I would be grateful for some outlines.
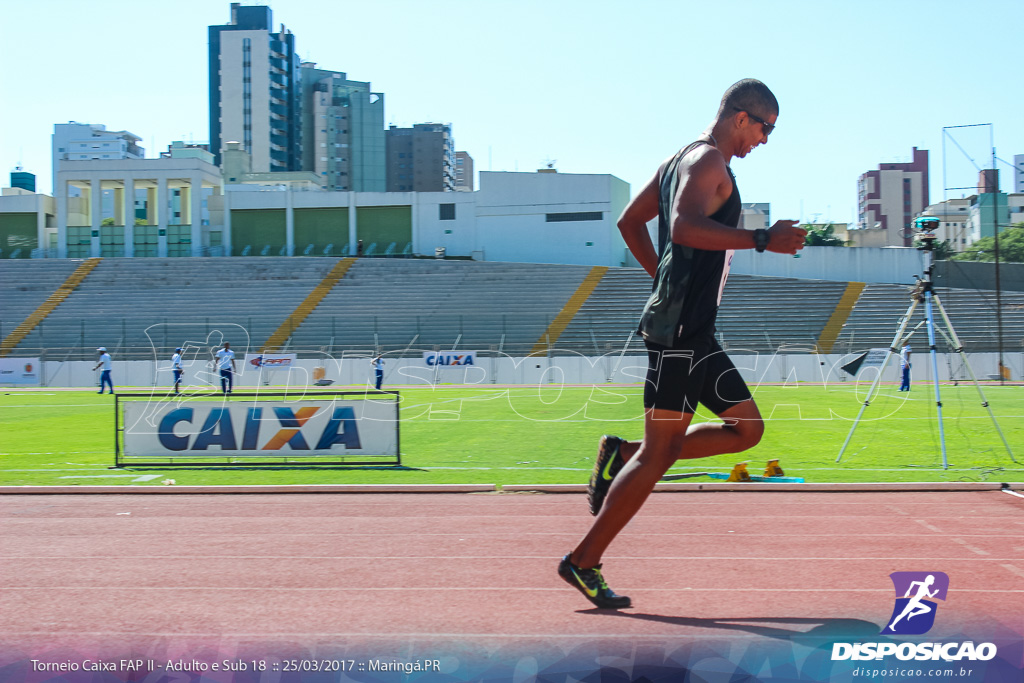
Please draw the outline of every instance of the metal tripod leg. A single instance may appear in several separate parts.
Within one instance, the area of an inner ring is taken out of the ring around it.
[[[978,392],[982,402],[982,406],[986,408],[1010,458],[1013,462],[1018,464],[990,406],[977,379],[964,351],[963,346],[957,336],[950,319],[947,314],[938,296],[933,294],[934,301],[943,319],[949,335],[953,341],[953,345],[956,351],[960,356]]]
[[[915,296],[899,327],[876,377],[870,388],[847,437],[842,446],[835,462],[839,463],[865,410],[870,403],[890,359],[897,351],[904,332],[919,302]]]
[[[924,292],[925,302],[925,313],[933,375],[933,383],[937,412],[937,416],[943,465],[943,469],[948,469],[948,462],[942,414],[942,406],[938,373],[937,354],[935,339],[935,329],[932,302],[934,295],[929,289]]]

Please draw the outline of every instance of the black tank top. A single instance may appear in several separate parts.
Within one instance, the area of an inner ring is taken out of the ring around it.
[[[697,141],[683,148],[659,169],[659,248],[660,258],[650,297],[642,314],[639,331],[647,340],[665,346],[673,346],[680,340],[714,333],[714,324],[732,257],[732,251],[713,251],[687,247],[674,243],[671,238],[671,211],[680,180],[679,167],[685,155],[701,145],[711,143],[704,141]],[[721,208],[708,218],[733,228],[738,226],[741,209],[741,200],[732,170],[728,169],[732,184],[732,192]]]

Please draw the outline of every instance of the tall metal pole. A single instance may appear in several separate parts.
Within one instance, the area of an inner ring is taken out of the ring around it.
[[[948,462],[942,414],[942,404],[940,392],[937,359],[937,350],[935,340],[935,329],[932,302],[933,293],[931,288],[930,265],[926,275],[925,306],[926,321],[933,375],[933,383],[937,412],[937,416],[943,464],[943,469],[948,469]],[[930,252],[926,252],[930,257]]]
[[[1005,385],[1003,355],[1003,338],[1000,269],[999,234],[998,206],[999,200],[999,193],[998,170],[996,166],[996,151],[994,145],[994,126],[990,126],[990,140],[992,152],[993,214],[994,240],[996,300],[997,334],[998,356],[998,371],[1000,386]]]

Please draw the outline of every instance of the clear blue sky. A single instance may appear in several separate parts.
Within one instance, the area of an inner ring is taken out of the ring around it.
[[[772,202],[772,217],[848,221],[855,216],[857,176],[883,162],[908,161],[913,146],[931,150],[931,201],[943,199],[942,126],[993,122],[998,156],[1008,161],[1024,151],[1024,53],[1021,49],[1024,1],[897,0],[849,2],[636,0],[392,1],[272,0],[275,22],[294,31],[300,57],[368,82],[385,95],[385,123],[452,122],[456,147],[473,155],[477,170],[533,170],[554,159],[560,172],[611,173],[629,182],[635,194],[665,157],[700,134],[714,114],[724,88],[742,77],[761,78],[782,103],[778,126],[768,145],[733,163],[744,202]],[[208,141],[207,25],[229,22],[229,0],[32,0],[0,0],[0,174],[20,163],[39,176],[39,190],[50,192],[50,137],[54,123],[72,120],[136,132],[151,157],[176,139]],[[956,140],[984,168],[992,163],[988,128],[957,130]],[[947,141],[946,185],[974,185],[977,170]],[[1000,164],[1003,190],[1012,190],[1012,168]]]

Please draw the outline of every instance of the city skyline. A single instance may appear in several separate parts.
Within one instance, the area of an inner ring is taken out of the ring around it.
[[[946,141],[946,164],[942,152],[944,126],[992,122],[998,157],[1009,162],[1024,150],[1024,133],[1018,123],[1024,96],[1013,90],[1020,73],[1013,27],[1024,24],[1024,5],[989,1],[978,6],[992,20],[970,40],[964,40],[962,7],[953,2],[864,3],[853,8],[792,1],[765,8],[764,3],[737,2],[719,31],[711,25],[705,7],[696,3],[603,2],[452,4],[430,14],[413,2],[394,2],[385,16],[367,5],[277,1],[261,3],[272,7],[276,31],[282,23],[295,34],[297,54],[325,69],[343,71],[387,95],[384,124],[404,126],[431,121],[450,122],[457,147],[473,156],[477,170],[533,171],[553,161],[560,172],[613,174],[638,191],[664,158],[705,130],[724,88],[741,77],[760,77],[781,100],[779,126],[768,145],[733,163],[744,202],[771,202],[772,217],[855,222],[858,176],[883,164],[909,161],[912,146],[930,151],[931,202],[971,192],[944,188],[976,185],[977,170],[992,163],[988,127],[956,129]],[[183,0],[172,7],[105,0],[85,6],[63,0],[44,0],[27,6],[0,0],[11,30],[1,48],[11,67],[0,78],[5,107],[0,152],[4,175],[18,164],[37,176],[40,191],[50,192],[50,139],[54,125],[72,120],[137,133],[149,157],[155,157],[173,140],[208,142],[207,26],[226,23],[231,2]],[[1013,190],[1012,166],[999,162],[1002,190]]]

